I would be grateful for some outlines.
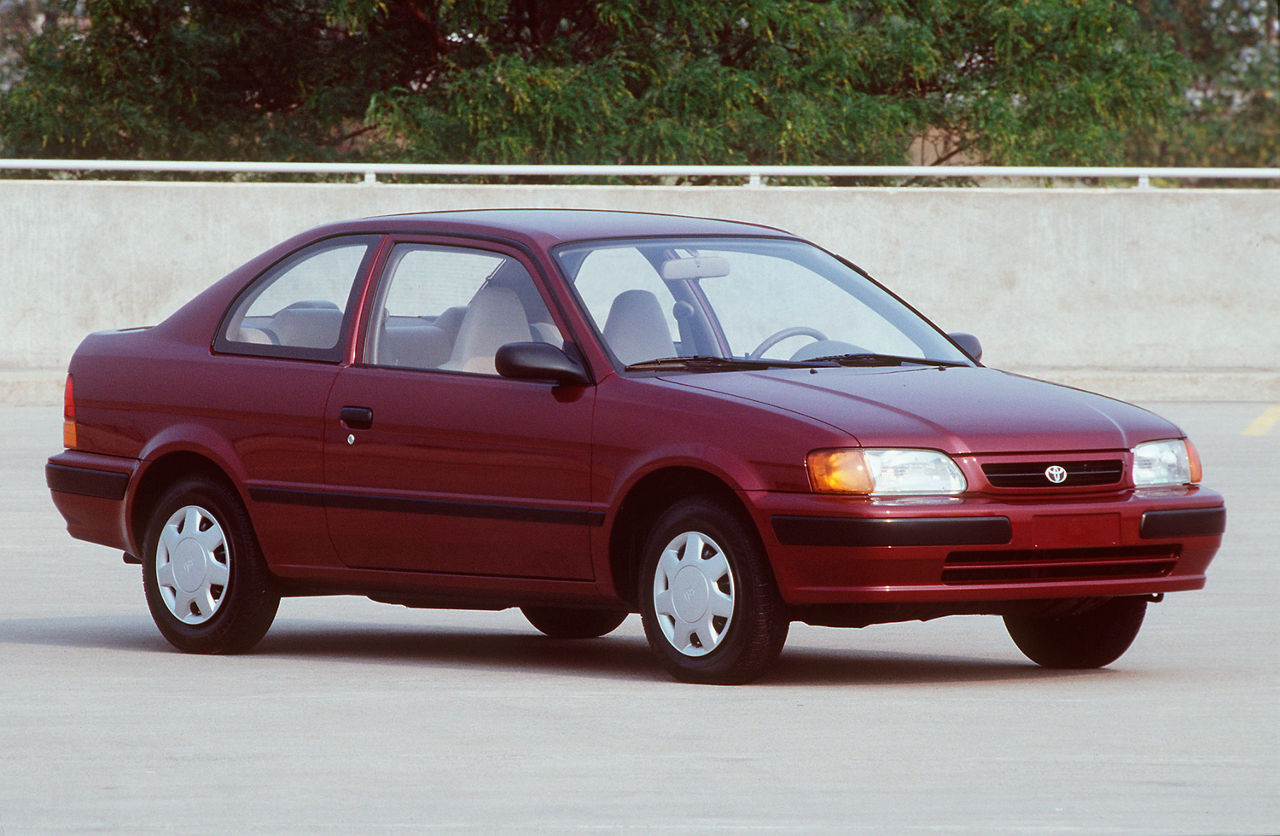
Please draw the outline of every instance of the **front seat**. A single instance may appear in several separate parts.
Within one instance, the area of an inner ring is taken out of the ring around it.
[[[439,368],[449,370],[491,374],[496,374],[494,359],[498,348],[508,343],[532,341],[532,333],[517,293],[508,288],[486,285],[480,289],[472,299],[460,324],[457,338],[448,361]]]
[[[633,289],[622,292],[613,300],[603,331],[603,337],[615,356],[625,365],[655,359],[675,356],[676,350],[658,299],[651,291]]]

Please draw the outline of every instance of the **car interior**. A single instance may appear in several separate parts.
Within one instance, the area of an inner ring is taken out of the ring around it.
[[[507,343],[538,341],[562,347],[563,340],[542,299],[523,268],[517,262],[507,261],[484,282],[465,306],[450,306],[437,313],[391,314],[385,304],[380,309],[380,323],[367,354],[375,365],[419,369],[436,369],[486,374],[496,374],[494,359],[498,349]]]

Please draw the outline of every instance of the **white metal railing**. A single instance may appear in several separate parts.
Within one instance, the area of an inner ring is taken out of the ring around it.
[[[216,161],[0,159],[0,171],[29,171],[183,173],[358,175],[367,183],[378,183],[378,176],[473,177],[531,176],[546,177],[691,177],[744,178],[747,186],[765,186],[765,178],[780,179],[826,177],[853,178],[929,178],[1134,179],[1139,187],[1149,187],[1152,179],[1183,180],[1280,180],[1280,168],[1217,168],[1057,166],[943,166],[621,165],[550,165],[339,163]]]

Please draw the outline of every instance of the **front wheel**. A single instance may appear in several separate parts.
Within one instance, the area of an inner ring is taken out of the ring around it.
[[[1041,666],[1058,669],[1083,669],[1103,667],[1115,661],[1126,651],[1136,637],[1144,619],[1148,599],[1141,597],[1117,597],[1082,612],[1056,617],[1037,615],[1008,615],[1004,617],[1007,630],[1015,643],[1027,657]]]
[[[148,607],[159,630],[170,643],[184,652],[217,654],[247,651],[267,633],[280,602],[243,505],[231,488],[200,476],[174,484],[157,506],[147,529],[143,560],[143,584]]]
[[[777,591],[767,559],[756,537],[739,515],[721,503],[708,498],[692,498],[677,503],[659,518],[647,540],[640,571],[640,607],[644,629],[650,646],[673,675],[682,681],[736,685],[758,678],[777,657],[785,642],[789,626],[786,608]]]
[[[566,607],[530,607],[521,607],[521,611],[530,624],[548,637],[559,639],[584,639],[601,637],[613,631],[624,621],[628,613],[624,611],[583,609]]]

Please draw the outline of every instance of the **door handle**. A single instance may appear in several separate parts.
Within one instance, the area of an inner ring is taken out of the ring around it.
[[[371,428],[373,419],[373,413],[371,409],[362,407],[352,407],[350,406],[341,408],[339,415],[340,419],[344,426],[353,429],[367,429]]]

